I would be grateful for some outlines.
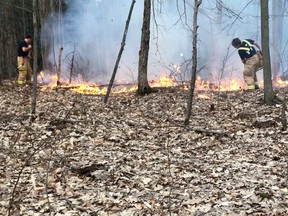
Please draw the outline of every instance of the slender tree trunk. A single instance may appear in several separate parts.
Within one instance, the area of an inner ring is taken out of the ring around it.
[[[61,79],[61,74],[62,70],[61,72],[62,62],[62,56],[63,48],[62,46],[59,50],[58,62],[57,73],[57,83],[56,83],[58,87],[61,83],[60,81]],[[70,82],[71,84],[71,80],[70,78]]]
[[[149,55],[150,32],[151,9],[151,0],[144,0],[144,7],[143,22],[142,26],[141,45],[139,54],[138,71],[138,87],[137,94],[143,95],[151,92],[151,89],[148,83],[147,72],[148,61]]]
[[[3,67],[1,63],[5,61],[4,60],[3,55],[0,55],[0,84],[1,86],[3,77],[2,73]],[[3,4],[0,4],[0,23],[3,23],[4,19],[3,13],[4,9],[3,8]],[[4,41],[3,38],[3,34],[0,34],[0,46],[2,46],[3,48],[2,42]],[[4,32],[3,30],[3,26],[0,27],[0,32]]]
[[[189,120],[191,116],[192,110],[192,106],[195,88],[196,77],[197,73],[197,35],[198,23],[197,25],[198,11],[199,7],[202,2],[202,0],[194,0],[194,6],[193,25],[193,40],[192,61],[192,65],[191,78],[189,92],[188,97],[186,114],[184,124],[187,125],[189,124]]]
[[[129,12],[128,17],[126,21],[126,24],[122,40],[121,45],[120,51],[119,51],[118,55],[114,68],[109,84],[107,90],[107,92],[104,99],[104,103],[107,103],[114,81],[117,71],[122,54],[124,50],[125,42],[126,44],[126,39],[128,31],[131,18],[135,2],[136,2],[136,0],[132,0],[132,1]]]
[[[71,63],[70,71],[69,80],[69,84],[71,84],[72,80],[73,73],[74,67],[74,61],[76,48],[75,46],[72,56]]]
[[[36,112],[37,91],[37,80],[38,58],[37,59],[38,53],[38,24],[37,20],[38,4],[38,0],[33,0],[33,26],[34,30],[33,41],[34,39],[33,48],[33,71],[33,86],[31,98],[31,119],[29,120],[33,121],[34,120],[34,116]]]
[[[5,49],[2,50],[2,55],[4,55],[5,64],[5,68],[4,72],[6,73],[6,77],[10,79],[15,77],[17,73],[15,69],[16,69],[16,55],[17,57],[15,45],[16,37],[15,39],[16,32],[15,28],[16,24],[14,21],[15,17],[17,13],[13,9],[10,5],[5,5],[5,9],[3,12],[5,18],[3,23],[0,24],[4,26],[5,30],[5,32],[0,33],[4,35],[4,44]],[[18,29],[22,30],[22,27]]]
[[[23,10],[22,10],[22,15],[23,27],[24,35],[27,35],[27,31],[26,33],[27,30],[26,25],[25,15],[25,11]],[[22,0],[22,8],[25,8],[25,2],[24,1],[26,0]]]
[[[271,66],[270,59],[269,38],[269,15],[268,0],[261,0],[261,26],[262,44],[263,58],[264,88],[264,102],[269,104],[273,103],[273,102],[275,98],[275,94],[273,90],[272,81]]]
[[[2,84],[2,71],[0,67],[0,87]]]
[[[3,55],[0,55],[0,85],[2,85],[3,75],[3,71],[2,73],[4,66],[3,68],[2,62],[4,62],[4,60]],[[4,23],[3,22],[5,18],[3,15],[4,8],[3,4],[0,4],[0,23]],[[4,47],[3,46],[2,42],[4,41],[4,39],[3,34],[1,33],[0,36],[0,46]],[[4,32],[3,27],[2,25],[0,28],[0,32],[2,32]]]
[[[273,80],[274,80],[279,76],[281,61],[281,47],[282,41],[283,27],[284,29],[283,22],[283,13],[285,12],[284,1],[282,0],[273,0],[272,7],[273,16],[272,23],[272,68]]]

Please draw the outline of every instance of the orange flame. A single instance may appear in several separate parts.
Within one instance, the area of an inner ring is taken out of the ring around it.
[[[209,82],[211,81],[202,80],[199,75],[196,80],[195,86],[196,90],[223,91],[237,91],[243,89],[244,83],[239,79],[233,79],[217,83]],[[72,91],[80,94],[84,94],[103,95],[107,93],[107,87],[101,87],[97,85],[85,83],[81,84],[76,84],[63,84],[62,86],[63,88],[67,87]],[[169,76],[160,76],[159,80],[149,82],[150,87],[172,87],[179,86],[177,82],[173,77]],[[53,89],[57,86],[57,74],[52,75],[44,78],[45,73],[41,70],[39,80],[47,80],[48,85],[43,85],[42,88],[43,91]],[[111,93],[121,93],[134,92],[139,88],[135,85],[131,85],[131,87],[125,87],[123,83],[123,85],[119,84],[117,88],[113,88]],[[288,81],[284,81],[278,77],[274,82],[274,85],[278,87],[283,87],[288,86]],[[182,81],[181,83],[181,87],[187,91],[189,87],[189,83],[185,82],[184,86]],[[199,94],[197,98],[209,99],[209,97],[204,94]]]
[[[107,88],[103,88],[101,89],[97,86],[95,85],[91,86],[87,84],[79,84],[75,85],[76,87],[71,89],[71,91],[73,91],[80,94],[94,94],[99,95],[106,94],[107,90]]]
[[[204,94],[198,94],[197,97],[201,99],[210,99],[210,97],[208,95]]]
[[[234,79],[226,81],[220,82],[219,83],[219,84],[208,81],[202,80],[201,77],[198,76],[196,80],[196,89],[199,90],[208,90],[225,91],[237,91],[242,89],[243,88],[243,84],[241,81],[241,80]]]
[[[279,88],[287,87],[288,85],[288,80],[284,80],[280,78],[282,77],[276,77],[273,81],[273,85],[278,87]]]
[[[165,76],[161,76],[159,80],[155,81],[151,81],[150,83],[151,87],[170,87],[177,86],[177,84],[174,78],[172,77]]]

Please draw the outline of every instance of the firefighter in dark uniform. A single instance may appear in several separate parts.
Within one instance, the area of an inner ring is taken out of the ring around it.
[[[232,41],[232,46],[237,49],[238,49],[238,53],[241,59],[244,64],[244,71],[243,73],[245,82],[246,82],[249,91],[250,90],[259,89],[259,85],[258,87],[256,72],[258,71],[260,64],[260,58],[256,50],[254,46],[256,46],[257,47],[259,51],[258,52],[262,54],[260,46],[253,40],[251,39],[246,39],[242,41],[238,38],[234,38]]]
[[[32,39],[30,35],[27,35],[24,39],[24,40],[19,43],[18,50],[18,55],[17,60],[19,73],[18,78],[18,84],[20,85],[29,84],[31,83],[32,73],[32,69],[28,58],[29,52],[32,48],[31,44]]]

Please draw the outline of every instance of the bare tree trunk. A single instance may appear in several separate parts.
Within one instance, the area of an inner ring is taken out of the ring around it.
[[[286,114],[287,108],[286,102],[287,104],[287,98],[286,93],[284,99],[282,102],[281,117],[282,128],[280,129],[283,131],[287,130],[287,118]]]
[[[0,67],[0,87],[2,84],[2,71]]]
[[[261,28],[262,42],[263,58],[264,88],[264,102],[269,104],[273,103],[273,102],[275,98],[275,94],[273,90],[271,72],[270,54],[269,43],[269,15],[268,0],[261,0]]]
[[[138,87],[137,94],[143,95],[151,92],[151,89],[148,83],[147,72],[148,61],[149,53],[150,32],[151,9],[151,0],[144,0],[144,7],[143,22],[142,26],[141,45],[139,54],[138,71]]]
[[[74,67],[74,63],[75,53],[76,49],[75,51],[76,48],[74,48],[74,50],[72,54],[71,64],[70,71],[69,80],[69,84],[71,84],[72,80],[73,73]]]
[[[5,32],[6,33],[2,32],[0,33],[4,35],[4,45],[5,49],[1,51],[4,56],[5,63],[1,63],[5,65],[4,73],[6,73],[6,77],[10,79],[15,77],[17,75],[16,64],[16,60],[15,60],[17,55],[15,47],[15,41],[17,41],[15,36],[16,34],[16,28],[17,30],[15,18],[20,13],[10,6],[6,5],[4,8],[3,14],[5,18],[3,23],[0,24],[4,26]],[[18,27],[18,29],[21,33],[22,28]],[[24,22],[23,20],[20,21]]]
[[[51,33],[48,33],[44,31],[41,31],[41,42],[42,40],[41,47],[41,51],[40,49],[42,60],[42,68],[48,68],[52,70],[51,67],[51,63],[47,60],[50,52],[52,48],[50,44],[54,45],[54,40],[53,42],[54,37],[53,32],[52,30]],[[54,28],[52,26],[52,22],[45,23],[47,19],[48,15],[51,20],[51,16],[53,16],[55,8],[54,7],[54,0],[49,1],[45,0],[40,0],[38,7],[39,5],[40,16],[39,14],[40,21],[40,25],[43,26],[45,25],[43,24],[49,25],[49,28],[48,27],[44,28],[50,29]]]
[[[27,35],[26,29],[27,31],[26,27],[25,12],[26,11],[22,10],[22,17],[23,23],[24,35]],[[22,0],[22,8],[25,8],[25,4],[24,0]]]
[[[125,44],[128,31],[131,18],[135,2],[136,2],[136,0],[132,0],[132,1],[129,12],[128,17],[126,21],[126,24],[122,40],[121,45],[120,51],[119,51],[118,55],[114,68],[109,84],[107,90],[107,92],[104,99],[104,103],[107,103],[114,81],[117,71],[118,67],[122,54],[123,53]]]
[[[280,58],[281,51],[282,37],[284,25],[283,27],[283,13],[285,13],[284,1],[282,0],[273,0],[272,7],[273,16],[272,23],[272,68],[273,80],[274,80],[279,76],[281,61],[281,56]]]
[[[217,31],[218,31],[217,33],[221,31],[222,27],[221,24],[222,26],[223,11],[223,0],[218,0],[216,1],[217,13]]]
[[[2,62],[4,62],[4,60],[3,55],[0,55],[0,86],[2,83],[2,78],[3,80],[2,76],[3,78],[2,71],[3,69]],[[3,23],[4,19],[3,13],[4,9],[4,7],[2,3],[0,6],[0,23]],[[3,35],[2,33],[4,32],[3,27],[1,24],[0,30],[1,34],[0,32],[0,46],[4,46],[2,45],[2,41],[4,41]]]
[[[31,97],[31,109],[30,113],[31,113],[30,121],[32,121],[34,120],[34,116],[36,112],[37,93],[37,79],[38,61],[38,57],[37,59],[38,53],[38,24],[37,20],[38,4],[38,0],[33,0],[33,24],[34,32],[33,39],[34,37],[33,50],[33,56],[34,54],[33,63],[33,87]]]
[[[192,62],[193,66],[192,64],[191,78],[189,92],[187,104],[187,108],[186,113],[184,124],[187,125],[189,124],[189,120],[191,115],[192,109],[192,104],[194,95],[196,78],[197,70],[197,32],[198,26],[197,22],[198,12],[199,7],[202,2],[202,0],[194,0],[194,6],[193,25],[193,39]]]
[[[60,84],[61,73],[62,59],[62,53],[63,49],[62,46],[59,50],[58,62],[57,73],[57,85],[58,87],[61,83]]]

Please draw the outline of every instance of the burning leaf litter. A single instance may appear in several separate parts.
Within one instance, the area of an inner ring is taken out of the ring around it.
[[[59,89],[60,88],[70,90],[77,93],[81,94],[102,95],[106,94],[108,85],[101,85],[85,83],[60,83],[60,85],[57,85],[57,76],[53,75],[46,78],[43,73],[40,80],[48,80],[48,82],[40,83],[41,87],[43,91]],[[243,89],[243,85],[242,81],[234,79],[228,80],[228,81],[216,84],[212,82],[203,80],[197,76],[196,85],[197,90],[205,90],[228,91],[237,91]],[[189,86],[189,82],[180,81],[176,81],[173,77],[165,76],[160,76],[158,80],[153,80],[148,83],[152,87],[175,87],[177,86],[187,90]],[[112,93],[118,93],[135,92],[137,89],[137,85],[133,83],[122,83],[120,82],[113,85]]]

